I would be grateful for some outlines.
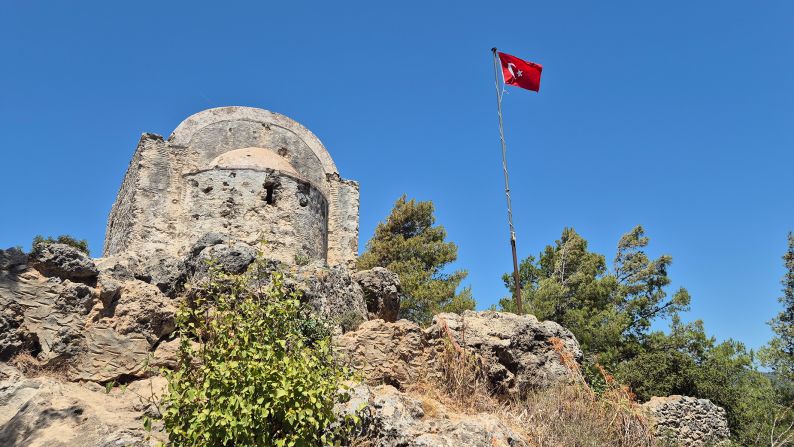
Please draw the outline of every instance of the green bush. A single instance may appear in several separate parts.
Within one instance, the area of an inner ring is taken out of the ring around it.
[[[31,245],[32,251],[36,251],[39,246],[54,243],[58,243],[71,246],[81,251],[87,255],[91,254],[90,253],[87,240],[80,240],[68,235],[61,235],[56,238],[49,236],[46,238],[40,235],[34,237]]]
[[[267,273],[259,260],[244,275],[226,275],[211,267],[208,278],[190,287],[187,299],[177,315],[177,325],[181,341],[176,369],[166,374],[169,385],[161,406],[163,422],[171,446],[294,446],[299,447],[335,445],[342,441],[345,429],[352,421],[338,421],[332,407],[346,399],[343,382],[351,377],[348,370],[337,363],[333,355],[329,331],[309,313],[297,294],[286,290],[281,273]]]

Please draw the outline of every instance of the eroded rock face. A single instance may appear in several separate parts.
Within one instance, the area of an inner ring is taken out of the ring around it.
[[[380,320],[371,320],[360,325],[356,331],[347,333],[335,339],[337,347],[356,370],[361,371],[370,383],[377,384],[384,383],[399,387],[412,383],[421,378],[422,368],[428,361],[428,340],[424,331],[417,325],[407,320],[401,320],[391,323]]]
[[[56,277],[48,278],[34,269],[27,269],[18,274],[0,272],[0,305],[3,309],[3,324],[7,329],[1,339],[0,351],[5,358],[9,358],[21,350],[33,351],[44,364],[49,366],[74,357],[79,353],[83,327],[93,303],[92,289],[84,284],[60,279]]]
[[[300,291],[304,300],[311,306],[318,315],[324,318],[331,324],[338,327],[344,332],[354,329],[368,318],[367,309],[362,289],[354,280],[349,270],[342,266],[325,267],[320,265],[311,264],[306,266],[292,266],[286,273],[286,282],[288,286],[293,287]]]
[[[730,433],[725,410],[709,400],[677,395],[665,397],[654,397],[642,406],[650,413],[653,426],[654,435],[662,442],[671,442],[678,445],[694,447],[728,445]]]
[[[193,256],[190,257],[185,261],[191,275],[206,273],[209,268],[209,262],[212,261],[222,270],[228,273],[237,274],[245,272],[250,264],[255,261],[257,254],[257,250],[253,247],[247,244],[239,242],[232,243],[223,242],[206,246],[203,248],[194,247],[193,252],[200,250]]]
[[[117,388],[107,394],[102,386],[91,383],[82,384],[65,382],[46,377],[26,378],[13,368],[0,363],[0,445],[6,446],[49,447],[81,446],[86,447],[149,447],[164,439],[161,434],[154,432],[152,439],[147,441],[147,434],[143,428],[142,415],[151,409],[150,398],[161,394],[165,386],[165,380],[159,377],[131,383],[124,392]]]
[[[570,332],[553,322],[540,322],[533,316],[488,311],[484,312],[467,311],[463,315],[451,314],[440,314],[434,317],[433,325],[425,330],[406,320],[389,323],[382,320],[372,320],[361,325],[357,330],[337,337],[336,342],[342,355],[354,366],[363,372],[369,383],[387,383],[400,388],[411,383],[422,375],[432,371],[435,359],[447,340],[453,340],[457,345],[474,353],[481,359],[483,368],[493,391],[498,394],[520,394],[531,389],[545,388],[572,379],[572,373],[565,361],[581,362],[582,352],[575,338]]]
[[[71,380],[88,380],[96,382],[104,382],[123,377],[144,377],[150,373],[147,369],[152,351],[158,341],[175,331],[174,318],[176,310],[174,303],[155,286],[141,281],[134,280],[122,282],[117,300],[96,308],[90,323],[86,325],[82,352],[75,359],[70,375]]]
[[[369,319],[381,319],[388,322],[393,322],[397,320],[401,301],[401,286],[399,278],[397,274],[382,267],[375,267],[374,269],[357,272],[353,275],[354,279],[361,287],[363,291],[369,315]]]
[[[27,353],[35,357],[40,367],[59,370],[72,380],[109,381],[124,377],[142,377],[148,374],[146,363],[153,347],[174,330],[175,307],[171,299],[166,296],[154,285],[135,279],[125,263],[115,260],[100,260],[98,268],[92,260],[66,256],[54,255],[41,258],[37,262],[7,270],[0,270],[0,306],[3,310],[0,316],[0,359],[7,360],[19,353]],[[74,281],[60,276],[72,276],[78,270],[96,272],[88,283]],[[59,276],[46,277],[38,268],[42,266],[48,273],[59,272]],[[91,269],[84,266],[90,261]]]
[[[14,272],[19,266],[23,267],[27,264],[28,258],[26,254],[21,249],[14,247],[4,250],[0,250],[0,271],[4,270]]]
[[[374,386],[360,385],[353,388],[351,401],[337,411],[344,413],[351,413],[366,403],[363,413],[359,413],[363,420],[365,434],[373,447],[511,447],[526,446],[520,437],[491,414],[458,414],[447,409],[444,405],[430,398],[417,399],[401,392],[392,386],[386,385]]]
[[[463,347],[475,351],[483,360],[489,380],[494,390],[499,393],[520,394],[530,389],[546,388],[557,383],[570,381],[571,371],[565,364],[563,354],[579,364],[582,360],[583,353],[573,334],[555,322],[549,321],[540,322],[534,315],[516,315],[511,313],[490,311],[480,312],[466,311],[462,315],[447,313],[436,315],[428,332],[431,337],[441,339],[445,333],[450,335]]]

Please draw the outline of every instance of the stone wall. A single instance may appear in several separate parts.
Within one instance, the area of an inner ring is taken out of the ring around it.
[[[350,268],[354,267],[358,252],[359,184],[354,181],[341,179],[336,173],[329,181],[331,201],[337,205],[331,208],[328,224],[328,263],[332,265],[345,265]]]
[[[139,182],[141,178],[140,171],[143,165],[142,160],[143,154],[151,152],[145,146],[162,145],[163,139],[159,135],[145,134],[140,139],[121,186],[107,223],[107,236],[104,243],[104,253],[117,253],[122,251],[131,244],[131,236],[136,233],[137,219],[133,211],[136,200],[136,194],[140,190]]]
[[[242,169],[213,169],[186,175],[187,185],[183,193],[182,205],[191,213],[183,216],[179,226],[183,232],[177,237],[180,241],[191,245],[208,233],[219,232],[226,235],[232,240],[243,242],[254,246],[265,240],[264,250],[268,258],[291,264],[299,260],[326,260],[327,244],[327,220],[328,204],[322,193],[311,184],[277,171],[262,172]]]

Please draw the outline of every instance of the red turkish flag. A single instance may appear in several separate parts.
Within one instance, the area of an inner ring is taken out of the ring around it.
[[[542,68],[540,64],[525,61],[514,56],[499,52],[498,53],[502,68],[504,81],[506,85],[511,85],[537,92],[539,91]]]

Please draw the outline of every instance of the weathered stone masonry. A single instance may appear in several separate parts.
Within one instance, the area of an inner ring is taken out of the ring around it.
[[[141,138],[109,218],[104,249],[105,257],[123,253],[144,259],[152,257],[183,257],[188,249],[206,233],[215,232],[252,245],[265,240],[268,257],[292,264],[297,260],[322,261],[330,265],[352,265],[357,255],[359,188],[356,182],[341,178],[327,150],[313,134],[298,123],[284,116],[264,110],[246,107],[223,107],[199,112],[182,122],[167,140],[152,134],[144,134]]]

